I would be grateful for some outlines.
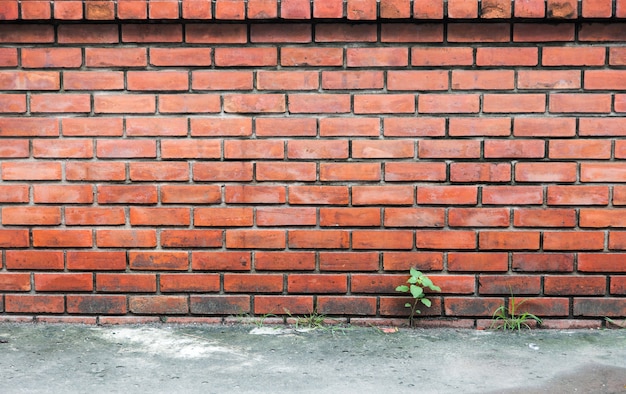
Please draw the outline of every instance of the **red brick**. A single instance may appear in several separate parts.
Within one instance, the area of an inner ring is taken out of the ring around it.
[[[65,221],[66,225],[79,225],[90,226],[113,225],[125,225],[125,213],[123,207],[108,207],[104,208],[96,207],[65,207]]]
[[[450,182],[509,182],[511,179],[511,166],[507,163],[452,163],[450,166]]]
[[[121,140],[115,139],[106,140],[102,139],[97,141],[96,153],[98,158],[156,158],[156,142],[148,140]]]
[[[161,157],[166,159],[187,158],[192,158],[205,159],[212,158],[219,159],[221,156],[221,149],[219,141],[215,140],[190,140],[168,139],[163,139],[161,142]]]
[[[600,47],[579,47],[546,47],[542,49],[542,65],[547,66],[599,66],[605,64],[605,60],[606,48]]]
[[[32,113],[50,113],[65,112],[86,113],[91,111],[91,96],[88,94],[65,94],[61,95],[55,94],[33,94],[30,98],[30,108]]]
[[[615,94],[614,104],[614,108],[615,112],[619,112],[621,113],[626,112],[626,95],[622,94]]]
[[[532,231],[517,231],[513,232],[491,231],[485,231],[479,233],[479,248],[482,250],[535,250],[539,249],[540,243],[540,233]]]
[[[626,135],[626,130],[622,127],[623,123],[621,118],[579,118],[579,136],[621,136]]]
[[[145,19],[148,17],[147,8],[147,0],[118,0],[117,5],[117,15],[119,19]]]
[[[423,94],[418,96],[418,113],[448,113],[452,114],[457,113],[479,113],[480,102],[479,95],[475,94]]]
[[[513,253],[512,266],[513,271],[540,272],[572,272],[574,267],[574,253],[543,253],[539,254],[535,253],[515,253]]]
[[[549,108],[550,112],[561,113],[569,112],[576,113],[609,113],[611,110],[611,94],[590,94],[582,93],[558,94],[550,94],[550,103]]]
[[[192,76],[192,88],[195,90],[251,90],[253,87],[253,73],[250,71],[193,71]]]
[[[317,90],[319,87],[319,77],[317,72],[313,71],[258,71],[256,85],[258,90]]]
[[[258,181],[315,181],[317,177],[316,164],[311,162],[260,162],[256,164],[256,170],[255,174]],[[322,173],[320,169],[320,178]]]
[[[21,51],[21,63],[23,68],[79,68],[82,64],[82,53],[80,48],[23,48]]]
[[[27,185],[9,184],[11,185],[0,185],[0,203],[29,203],[29,186]]]
[[[481,8],[480,17],[483,19],[507,19],[512,17],[511,2],[507,0],[481,0]]]
[[[115,19],[115,9],[114,5],[107,1],[90,1],[85,4],[85,18],[89,20],[111,20]]]
[[[483,48],[477,48],[476,55],[476,66],[502,66],[506,67],[511,66],[538,66],[538,48],[522,48],[518,47],[500,48],[485,47]]]
[[[265,274],[261,275],[257,274],[244,274],[226,273],[224,276],[224,291],[227,292],[262,293],[278,293],[283,291],[283,274]]]
[[[473,48],[453,47],[445,47],[437,46],[435,47],[415,47],[411,48],[411,64],[414,66],[470,66],[474,63]]]
[[[15,117],[13,118],[0,118],[0,137],[26,137],[28,136],[47,137],[59,136],[59,128],[57,119],[35,118],[23,118]]]
[[[147,50],[144,48],[117,48],[85,48],[85,64],[89,67],[145,67],[147,64]]]
[[[34,203],[57,204],[89,204],[93,202],[93,189],[91,185],[33,185],[33,199]]]
[[[383,255],[383,267],[385,271],[407,271],[412,267],[421,270],[443,270],[443,254],[440,252],[385,252]],[[372,263],[372,270],[376,269],[378,265],[378,258],[376,254],[375,264],[373,260]],[[375,258],[372,255],[372,260]]]
[[[552,159],[609,159],[611,156],[611,142],[607,140],[596,140],[587,139],[575,141],[555,140],[549,142],[549,157]]]
[[[91,71],[87,72],[79,71],[67,71],[63,73],[63,86],[65,90],[120,90],[124,89],[124,77],[123,72],[103,72],[99,71],[95,72]]]
[[[97,136],[123,136],[123,118],[62,118],[61,123],[64,136],[86,137]]]
[[[408,42],[412,43],[421,42],[443,42],[443,24],[416,24],[394,23],[392,24],[381,24],[381,42]],[[382,13],[383,2],[381,2],[381,15]]]
[[[445,135],[445,118],[436,118],[420,117],[419,119],[415,118],[383,118],[384,131],[384,135],[390,137],[408,137],[431,136],[441,136]]]
[[[196,208],[194,211],[194,222],[195,226],[223,227],[244,226],[251,226],[253,223],[253,213],[252,208],[243,207],[239,208],[228,207],[226,208],[220,207],[218,208]]]
[[[282,207],[270,208],[261,207],[256,209],[256,222],[257,226],[314,226],[317,222],[316,212],[315,208],[284,208]]]
[[[544,94],[521,94],[485,94],[483,98],[483,111],[490,113],[543,113],[546,109],[546,100]]]
[[[0,18],[3,20],[16,20],[19,18],[18,7],[19,2],[16,0],[13,1],[7,1],[3,5],[2,9],[0,11]]]
[[[6,180],[61,180],[61,163],[57,162],[8,162],[6,161],[0,164],[2,179]]]
[[[50,291],[60,292],[79,291],[93,291],[93,273],[35,273],[34,278],[35,290],[43,292]]]
[[[27,158],[30,156],[29,145],[29,140],[25,139],[4,139],[3,141],[5,145],[0,147],[0,158]],[[1,96],[0,99],[0,104],[2,104],[1,101]]]
[[[153,95],[134,95],[112,94],[105,94],[101,95],[94,95],[94,113],[112,113],[123,114],[127,113],[131,114],[140,113],[154,113],[156,109],[156,97]]]
[[[90,247],[93,245],[92,238],[92,230],[77,230],[55,229],[32,229],[32,243],[34,247],[61,248],[66,248],[75,247],[79,248],[84,247]]]
[[[446,250],[455,249],[476,249],[476,233],[473,231],[466,231],[456,230],[452,231],[444,230],[424,230],[416,232],[416,247],[419,249],[442,249]]]
[[[339,66],[343,65],[343,48],[328,47],[320,48],[292,47],[281,48],[280,59],[281,66]]]
[[[142,24],[126,24],[122,26],[122,42],[149,43],[169,43],[182,42],[182,26],[179,24],[156,24],[152,25]]]
[[[349,246],[350,235],[348,231],[338,230],[290,230],[288,234],[288,243],[290,248],[299,249],[308,249],[312,248],[319,249],[347,249]]]
[[[352,142],[351,156],[354,158],[412,158],[415,154],[414,142],[410,140],[398,140],[378,141],[356,140]]]
[[[138,118],[130,118],[126,119],[126,136],[187,136],[187,119],[183,118],[146,118],[140,117]]]
[[[192,247],[196,248],[218,247],[222,246],[222,231],[216,230],[162,230],[161,235],[161,246],[167,248],[187,248]]]
[[[176,271],[187,270],[188,266],[188,252],[172,252],[150,251],[141,252],[137,251],[129,251],[129,268],[132,270],[145,270],[149,271],[158,270]]]
[[[613,204],[616,205],[626,205],[626,187],[622,186],[617,186],[617,185],[613,187]]]
[[[571,23],[541,24],[529,23],[519,23],[514,24],[513,37],[513,41],[518,42],[543,42],[566,41],[573,41],[575,34],[575,25]]]
[[[309,43],[312,39],[312,27],[308,24],[290,24],[254,24],[250,26],[250,41],[254,43]]]
[[[448,25],[447,42],[508,42],[510,39],[510,25],[502,23],[487,24],[473,23],[466,23],[462,24],[456,23],[452,23]]]
[[[192,269],[195,271],[249,271],[251,268],[251,253],[249,252],[232,251],[226,252],[217,251],[209,252],[194,252],[192,254]]]
[[[228,140],[224,142],[224,159],[283,159],[285,154],[284,142],[281,140]]]
[[[266,94],[262,95],[258,94],[254,94],[240,95],[230,94],[224,96],[224,111],[228,113],[278,113],[285,112],[286,106],[285,95],[279,94]]]
[[[126,175],[125,164],[120,162],[68,162],[66,165],[66,179],[69,181],[83,181],[87,180],[96,181],[121,181],[126,179]]]
[[[200,295],[196,296],[190,296],[190,313],[195,314],[209,315],[238,314],[250,312],[250,296],[240,295],[215,295],[203,296]]]
[[[387,71],[387,86],[388,90],[418,90],[431,91],[448,90],[448,71]]]
[[[93,144],[91,140],[77,139],[49,140],[38,139],[32,141],[33,157],[38,158],[91,158],[93,155]]]
[[[237,181],[251,181],[253,178],[253,168],[252,163],[246,162],[221,162],[215,163],[203,162],[199,162],[193,164],[193,177],[194,181],[226,181],[230,182]]]
[[[217,113],[221,112],[221,101],[219,95],[209,95],[205,94],[201,95],[195,94],[167,94],[163,95],[159,95],[159,112],[164,113]],[[199,119],[192,119],[192,121],[196,121]],[[163,121],[163,118],[158,119]]]
[[[578,0],[547,0],[547,14],[548,18],[559,19],[575,19],[578,15]]]
[[[413,0],[413,10],[414,18],[419,19],[442,19],[444,12],[443,1],[437,0]]]
[[[230,24],[226,25],[214,24],[190,24],[186,26],[185,35],[185,40],[187,43],[200,44],[244,44],[248,42],[246,25],[238,24]],[[169,53],[172,48],[160,49],[164,55],[171,56]],[[188,48],[190,54],[198,50],[195,48]],[[156,49],[151,49],[151,54]],[[202,58],[198,57],[199,61]],[[179,48],[181,51],[183,48]]]
[[[106,251],[67,251],[67,270],[89,270],[93,271],[108,270],[124,270],[126,267],[126,252],[122,251],[118,252]]]
[[[211,66],[211,48],[150,48],[150,64],[154,66]]]
[[[517,137],[573,137],[576,133],[576,118],[561,118],[521,117],[514,119],[513,134]]]
[[[515,17],[520,18],[541,18],[545,17],[545,11],[546,5],[544,0],[516,0],[514,4],[514,13]]]
[[[156,186],[152,185],[98,185],[98,204],[155,204],[157,201],[157,190]]]
[[[626,167],[621,163],[583,163],[581,166],[581,182],[622,182],[626,174]]]
[[[54,27],[52,24],[24,25],[5,24],[0,27],[0,42],[5,43],[50,43],[54,42]]]
[[[301,204],[322,205],[347,205],[349,201],[349,192],[347,186],[289,186],[289,203],[297,205]]]
[[[449,18],[458,19],[473,19],[477,18],[478,14],[478,0],[448,0],[447,14]]]
[[[350,104],[351,98],[349,94],[290,94],[288,100],[290,113],[346,113],[350,112]]]
[[[43,251],[27,250],[23,251],[11,250],[6,250],[6,268],[10,270],[62,270],[64,267],[64,257],[62,251]],[[15,242],[12,247],[19,246]]]
[[[285,231],[281,230],[226,230],[226,248],[247,249],[284,249],[286,246],[286,240]]]
[[[213,17],[212,12],[212,2],[208,0],[182,0],[182,19],[210,19]],[[119,9],[119,3],[118,6]]]
[[[483,204],[496,205],[512,205],[543,204],[543,188],[540,186],[484,186],[482,190],[482,200]]]
[[[0,247],[6,248],[27,247],[29,246],[29,230],[15,229],[17,230],[0,230]]]
[[[368,227],[375,226],[380,226],[381,220],[381,212],[380,208],[320,208],[320,227],[343,227],[360,226]]]
[[[269,296],[255,296],[254,303],[254,313],[259,314],[285,314],[289,315],[296,314],[311,314],[313,311],[313,296]]]
[[[508,227],[510,222],[509,210],[500,208],[450,208],[448,211],[448,224],[452,227]]]
[[[626,72],[619,70],[589,70],[585,72],[585,89],[592,90],[622,90],[626,89]]]
[[[578,186],[568,185],[566,186],[548,186],[547,199],[548,205],[608,205],[609,191],[607,186]]]
[[[373,205],[411,205],[415,202],[414,193],[414,186],[401,186],[386,185],[382,186],[352,186],[352,203],[354,206]]]
[[[130,169],[129,173],[131,181],[187,181],[189,178],[189,164],[186,162],[134,162],[129,165]]]
[[[287,277],[287,290],[290,294],[297,293],[327,294],[338,293],[346,293],[348,289],[348,284],[347,275],[339,274],[289,274]]]
[[[381,167],[379,163],[321,163],[319,170],[319,179],[322,181],[376,181],[381,179]],[[314,178],[306,180],[315,180]]]
[[[482,117],[480,118],[450,118],[449,123],[449,135],[454,137],[461,136],[509,136],[511,133],[511,120],[508,118],[496,118]]]
[[[546,276],[544,279],[544,293],[547,295],[603,295],[606,289],[607,283],[606,276],[593,276],[588,275],[584,276]]]
[[[543,246],[544,250],[571,250],[575,251],[586,250],[602,250],[604,247],[604,239],[605,237],[603,232],[593,232],[589,231],[585,232],[568,232],[546,231],[543,235]]]
[[[287,148],[287,157],[290,159],[347,159],[349,155],[348,141],[334,140],[289,140]]]
[[[523,209],[514,209],[514,226],[519,227],[574,227],[576,224],[576,211],[573,209]]]
[[[515,73],[511,70],[483,70],[479,71],[461,70],[454,70],[452,73],[452,89],[459,90],[508,90],[513,89]]]
[[[446,164],[433,162],[433,163],[426,162],[402,163],[389,162],[385,164],[385,181],[446,181]]]
[[[541,140],[491,140],[485,141],[484,150],[484,154],[485,158],[541,158],[545,157],[545,142]]]
[[[395,287],[402,284],[406,281],[406,276],[393,274],[353,274],[351,277],[351,292],[354,293],[383,294],[395,294]]]
[[[535,70],[519,70],[517,84],[518,88],[523,89],[560,89],[579,89],[581,86],[581,72],[577,70],[561,70],[557,71]]]
[[[452,204],[456,205],[477,204],[477,187],[473,186],[421,186],[417,188],[417,204],[428,204],[445,205]]]
[[[245,18],[246,12],[246,3],[242,0],[215,0],[215,19],[223,19],[240,20]]]
[[[258,251],[260,252],[255,252],[254,263],[255,270],[284,271],[311,271],[315,269],[315,252],[280,252]]]
[[[4,309],[5,311],[11,313],[29,313],[33,314],[38,313],[63,313],[65,310],[65,299],[63,295],[25,295],[8,294],[5,296]]]
[[[117,26],[110,24],[76,24],[63,24],[57,27],[58,43],[63,44],[71,44],[75,43],[88,44],[114,44],[119,42],[119,35]]]
[[[499,294],[504,295],[509,294],[524,295],[528,294],[537,295],[541,292],[541,276],[519,275],[512,276],[492,275],[479,275],[479,282],[478,286],[479,290],[479,294],[491,295],[495,295]]]
[[[443,227],[445,222],[445,212],[443,208],[385,208],[384,213],[384,227]]]
[[[10,273],[4,272],[0,274],[0,291],[7,292],[30,291],[31,287],[30,273]]]
[[[116,229],[114,230],[96,230],[96,244],[101,248],[153,248],[157,245],[156,236],[156,230],[128,230]]]
[[[233,136],[248,136],[252,134],[252,122],[250,118],[192,118],[190,123],[191,131],[191,135],[194,137],[202,137]]]
[[[546,163],[540,162],[538,163],[518,163],[515,168],[515,180],[518,182],[575,182],[577,178],[577,163],[566,163],[554,162]]]
[[[38,226],[45,225],[57,225],[61,224],[61,209],[58,207],[39,207],[17,206],[6,206],[2,208],[2,225],[34,225]]]
[[[582,0],[582,16],[585,18],[610,18],[612,15],[613,2],[610,0]]]
[[[136,226],[189,226],[191,221],[190,210],[187,208],[155,208],[131,207],[129,216],[131,225]]]
[[[0,71],[0,89],[5,90],[58,90],[60,87],[60,73],[51,71]]]
[[[610,294],[613,294],[622,295],[626,294],[626,277],[622,276],[611,276],[610,281]]]
[[[273,203],[277,204],[286,202],[286,190],[284,186],[271,186],[249,185],[227,185],[225,188],[225,203],[246,204],[269,204]],[[222,194],[217,194],[219,203]]]
[[[626,315],[626,303],[624,298],[573,298],[573,312],[574,316],[614,317],[620,317]]]
[[[18,57],[17,48],[0,48],[0,67],[14,67],[18,65]]]
[[[626,222],[623,221],[623,217],[621,216],[622,210],[612,209],[614,210],[596,209],[580,209],[580,227],[592,227],[596,228],[615,227],[626,227]]]
[[[578,271],[583,272],[626,272],[626,266],[622,263],[626,254],[620,253],[614,253],[610,254],[604,253],[579,253],[578,264]],[[615,234],[617,233],[612,233],[611,236]]]
[[[315,42],[377,42],[377,26],[374,24],[347,24],[343,23],[339,24],[327,23],[329,24],[319,24],[315,26]]]
[[[152,1],[148,3],[149,9],[149,19],[177,19],[179,16],[179,2],[175,0],[163,0],[159,1]]]
[[[377,0],[347,0],[347,20],[375,20],[377,16]]]
[[[347,67],[391,67],[408,66],[408,50],[405,48],[347,48],[346,53]]]
[[[471,316],[492,317],[493,312],[500,306],[503,304],[503,300],[496,298],[485,298],[479,297],[475,298],[463,297],[447,297],[446,299],[444,311],[445,315],[454,316]]]
[[[448,271],[483,272],[504,272],[508,270],[508,253],[488,253],[482,252],[478,253],[474,252],[448,252]]]
[[[320,271],[377,271],[379,264],[378,252],[360,252],[356,253],[350,252],[320,252]]]
[[[454,158],[458,159],[479,158],[481,154],[481,145],[480,141],[474,140],[422,140],[418,142],[418,157],[423,158]]]
[[[219,67],[248,67],[275,66],[277,63],[278,54],[277,53],[277,48],[265,47],[233,48],[223,48],[219,47],[214,50],[215,65]]]
[[[380,135],[380,120],[376,118],[360,117],[358,118],[321,118],[319,123],[320,136],[327,137],[352,136],[370,136],[372,137]]]
[[[160,292],[197,292],[201,293],[216,292],[220,290],[220,274],[160,274]]]
[[[188,77],[188,73],[181,71],[160,71],[156,72],[152,71],[127,71],[127,89],[131,91],[135,90],[144,91],[160,91],[165,90],[169,91],[176,90],[187,90],[189,86]]]
[[[352,315],[363,315],[367,316],[376,314],[376,297],[340,296],[321,296],[317,298],[317,312],[324,314],[343,315],[347,314]]]
[[[129,296],[129,311],[136,314],[186,314],[189,310],[187,296]]]
[[[278,13],[278,9],[277,0],[250,0],[246,2],[247,10],[247,19],[273,19],[277,17]]]

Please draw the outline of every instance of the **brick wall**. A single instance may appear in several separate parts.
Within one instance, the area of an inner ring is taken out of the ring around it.
[[[410,266],[423,270],[442,288],[419,324],[484,327],[495,309],[513,295],[529,299],[523,307],[545,319],[548,327],[598,327],[605,317],[626,316],[626,86],[626,1],[552,1],[380,0],[317,1],[301,0],[198,1],[4,1],[0,1],[0,178],[0,320],[26,320],[99,322],[154,321],[165,315],[172,321],[217,321],[228,316],[317,312],[355,322],[403,318],[405,300],[393,290],[406,279]]]

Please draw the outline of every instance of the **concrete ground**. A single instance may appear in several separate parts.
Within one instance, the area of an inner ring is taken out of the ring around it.
[[[327,328],[301,332],[285,326],[224,325],[208,326],[147,325],[141,326],[100,326],[21,324],[0,324],[0,393],[9,393],[353,393],[421,392],[426,393],[517,393],[538,392],[561,393],[626,393],[626,330],[582,330],[578,331],[534,330],[519,333],[444,329],[403,329],[387,333],[372,327]]]

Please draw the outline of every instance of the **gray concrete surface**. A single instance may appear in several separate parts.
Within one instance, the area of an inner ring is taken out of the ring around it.
[[[0,393],[364,393],[418,392],[423,393],[519,393],[538,392],[561,393],[626,393],[626,330],[591,330],[569,331],[536,330],[519,333],[441,329],[403,329],[397,332],[385,333],[375,328],[319,329],[307,332],[299,332],[285,326],[172,326],[168,325],[122,326],[97,326],[22,324],[0,324]]]

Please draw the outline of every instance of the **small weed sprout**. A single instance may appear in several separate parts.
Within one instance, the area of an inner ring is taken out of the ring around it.
[[[410,278],[405,282],[409,285],[401,285],[396,287],[395,291],[406,293],[410,293],[414,299],[412,303],[406,303],[405,307],[410,308],[409,321],[409,326],[413,327],[415,315],[422,312],[417,308],[420,303],[427,307],[431,307],[431,301],[426,296],[424,291],[426,288],[431,290],[439,292],[441,291],[440,287],[436,286],[428,277],[421,272],[411,267],[410,272]]]
[[[527,322],[532,319],[539,324],[543,323],[541,319],[535,315],[528,312],[518,314],[517,308],[527,301],[526,299],[516,303],[515,297],[511,294],[511,307],[509,308],[504,304],[497,308],[492,317],[492,323],[490,327],[491,329],[514,330],[520,331],[522,327],[524,327],[530,330],[531,328]]]

